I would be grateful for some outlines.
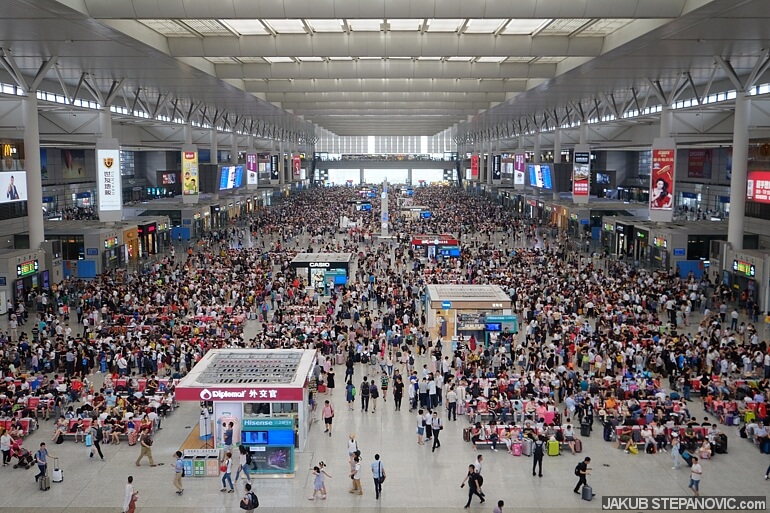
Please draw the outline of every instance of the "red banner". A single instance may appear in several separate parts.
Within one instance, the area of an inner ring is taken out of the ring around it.
[[[711,178],[712,170],[712,149],[692,149],[688,151],[688,178]]]
[[[770,203],[770,171],[752,171],[748,173],[747,186],[747,200],[759,203]]]
[[[294,157],[293,155],[293,175],[297,177],[300,176],[301,164],[301,158],[299,155],[295,155]]]
[[[176,399],[182,401],[226,401],[249,402],[288,402],[303,401],[303,388],[251,387],[177,387],[175,393]]]
[[[675,149],[652,149],[652,163],[650,193],[650,210],[673,210]]]
[[[472,155],[471,158],[471,174],[472,178],[478,178],[479,176],[479,156],[477,155]]]

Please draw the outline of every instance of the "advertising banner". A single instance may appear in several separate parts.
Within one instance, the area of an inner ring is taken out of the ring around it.
[[[514,185],[516,189],[523,189],[525,185],[526,157],[524,150],[517,150],[514,155]]]
[[[122,195],[121,180],[119,160],[120,159],[119,150],[113,149],[96,149],[98,197],[98,207],[99,211],[118,211],[122,209]]]
[[[15,172],[0,172],[0,187],[5,193],[0,199],[0,203],[8,203],[27,200],[27,191],[26,172],[20,171]]]
[[[64,179],[82,179],[86,177],[85,150],[77,149],[65,149],[60,151],[63,165],[62,173]]]
[[[590,188],[590,147],[586,145],[576,145],[574,153],[572,185],[573,203],[588,203]]]
[[[271,165],[270,166],[271,180],[276,180],[276,181],[280,179],[279,172],[279,155],[274,154],[270,156]]]
[[[688,178],[711,178],[712,172],[712,166],[713,158],[711,149],[692,149],[688,151]]]
[[[183,145],[181,155],[181,164],[182,194],[184,203],[197,203],[198,199],[200,182],[198,156],[197,146],[193,145]]]
[[[652,153],[652,167],[650,175],[650,220],[657,222],[671,222],[673,215],[675,184],[675,166],[676,150],[675,141],[670,138],[656,138],[653,144]]]
[[[752,171],[748,173],[747,186],[747,200],[759,203],[770,203],[770,171]]]
[[[493,180],[500,181],[501,179],[501,155],[493,155],[493,163],[492,176]]]
[[[256,152],[247,152],[246,157],[247,186],[258,185],[258,158]]]
[[[479,175],[479,156],[477,155],[472,155],[471,158],[471,177],[474,179],[478,179]]]
[[[301,166],[301,157],[298,155],[294,155],[292,158],[292,163],[293,175],[294,177],[298,177],[300,176]]]

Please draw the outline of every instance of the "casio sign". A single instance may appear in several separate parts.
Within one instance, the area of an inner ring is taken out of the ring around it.
[[[314,268],[326,268],[330,267],[330,263],[328,262],[311,262],[310,264],[309,262],[309,267]]]

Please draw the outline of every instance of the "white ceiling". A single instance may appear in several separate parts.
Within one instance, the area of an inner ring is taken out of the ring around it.
[[[0,0],[0,48],[10,48],[24,74],[34,76],[42,59],[58,54],[60,72],[65,82],[74,87],[84,70],[90,73],[98,87],[108,90],[113,80],[125,79],[128,92],[141,88],[147,104],[160,94],[206,104],[211,109],[300,127],[304,119],[340,135],[432,135],[459,124],[483,127],[536,115],[605,94],[624,95],[632,86],[644,94],[645,79],[659,80],[663,89],[676,87],[684,71],[689,71],[697,88],[711,81],[715,54],[730,59],[739,76],[749,74],[770,37],[766,0],[403,0],[20,0]],[[54,70],[46,78],[55,81]]]

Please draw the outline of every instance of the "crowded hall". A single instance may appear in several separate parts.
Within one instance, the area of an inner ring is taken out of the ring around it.
[[[768,396],[770,392],[770,209],[770,139],[765,129],[770,95],[770,56],[760,1],[533,0],[527,3],[482,0],[471,9],[459,3],[338,1],[323,8],[308,0],[253,3],[194,0],[170,4],[4,0],[0,47],[0,334],[0,510],[56,512],[369,511],[596,511],[619,510],[766,511],[770,463]]]

